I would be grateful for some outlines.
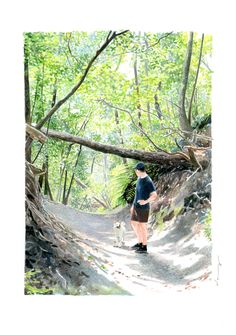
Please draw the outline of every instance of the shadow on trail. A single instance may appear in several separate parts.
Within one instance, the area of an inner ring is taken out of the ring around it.
[[[136,291],[135,285],[147,292],[159,292],[167,287],[173,287],[176,289],[184,288],[189,281],[199,277],[199,272],[208,271],[211,263],[211,246],[206,243],[201,245],[196,244],[193,228],[195,222],[194,218],[186,217],[182,218],[181,222],[176,222],[150,238],[148,250],[148,254],[136,254],[127,244],[131,245],[135,238],[135,236],[129,223],[129,210],[126,208],[117,213],[105,214],[95,214],[82,212],[63,205],[51,202],[46,203],[49,210],[62,219],[62,221],[80,234],[82,238],[82,242],[86,245],[87,254],[92,255],[90,264],[95,264],[104,274],[108,276],[105,281],[111,289],[112,275],[118,294],[123,290],[118,288],[117,281],[125,279],[125,285],[124,294],[130,294]],[[120,248],[113,247],[114,240],[113,229],[113,223],[118,220],[126,221],[126,231],[125,246]],[[100,288],[103,280],[101,276],[99,286]],[[192,274],[192,279],[186,278]],[[129,284],[133,285],[131,288]]]
[[[183,285],[188,281],[184,279],[183,273],[178,266],[174,266],[172,261],[168,264],[167,260],[161,258],[156,255],[150,254],[137,255],[138,259],[138,264],[129,264],[128,266],[133,270],[139,270],[144,276],[148,276],[150,280],[158,279],[158,281],[161,281],[166,284],[179,285]]]

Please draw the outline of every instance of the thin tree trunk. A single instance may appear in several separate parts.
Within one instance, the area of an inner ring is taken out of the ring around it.
[[[45,112],[44,111],[44,95],[43,97],[44,93],[44,77],[45,71],[44,73],[45,67],[44,61],[43,60],[42,69],[42,78],[41,85],[40,89],[41,87],[40,98],[40,103],[41,101],[40,107],[41,111]],[[38,118],[36,122],[40,121],[39,120],[39,115]]]
[[[158,97],[156,93],[154,96],[154,101],[155,109],[157,113],[158,118],[160,119],[162,118],[162,114],[158,100]]]
[[[47,173],[48,163],[48,157],[46,154],[45,159],[44,166],[45,168],[45,172],[46,170],[44,177],[44,189],[43,194],[46,195],[48,194],[47,189],[48,191],[47,186],[47,181],[46,183],[47,177],[47,175],[48,171]]]
[[[152,129],[152,124],[150,110],[150,103],[148,100],[147,104],[147,108],[148,120],[150,129]],[[148,79],[149,74],[149,70],[148,63],[147,59],[145,58],[144,62],[145,68],[145,74]],[[149,48],[149,46],[146,36],[146,34],[144,34],[144,41],[147,48]],[[149,87],[148,83],[146,87],[146,88],[148,92]]]
[[[191,60],[192,53],[193,37],[193,32],[190,32],[188,44],[186,52],[184,64],[183,69],[182,80],[180,92],[179,103],[179,116],[180,126],[181,130],[191,132],[192,130],[188,119],[186,114],[185,105],[187,87]]]
[[[32,119],[31,111],[30,96],[29,74],[29,56],[27,46],[25,41],[24,46],[24,83],[25,103],[25,122],[30,125],[31,125]],[[28,136],[26,136],[25,153],[26,160],[30,163],[31,163],[31,145],[33,140]]]
[[[60,201],[61,195],[61,185],[63,177],[65,170],[65,163],[64,161],[63,166],[60,172],[60,176],[59,189],[57,197],[58,201]],[[89,115],[88,114],[87,119],[84,120],[78,132],[78,134],[83,130],[85,130],[86,126],[89,121],[89,118],[91,114],[90,112]],[[64,159],[62,154],[62,159],[67,160],[70,154],[72,147],[75,143],[73,143],[68,146],[68,150],[65,158]],[[70,106],[70,105],[69,104],[68,112],[69,114]]]
[[[41,191],[43,188],[44,174],[41,174],[39,177],[39,184]],[[42,168],[43,171],[45,171],[45,163],[43,163]]]
[[[202,34],[201,44],[200,48],[199,59],[197,69],[195,80],[192,93],[189,107],[188,118],[189,123],[191,126],[192,120],[192,104],[196,87],[199,73],[201,61],[202,55],[203,46],[204,38],[204,34]]]
[[[33,116],[33,114],[36,104],[38,94],[39,82],[40,80],[38,75],[37,77],[35,91],[34,96],[34,100],[31,113]]]
[[[62,182],[64,175],[65,170],[66,172],[66,167],[64,159],[65,161],[69,156],[71,149],[74,144],[75,143],[71,143],[68,147],[68,150],[65,158],[63,158],[64,153],[64,149],[62,154],[61,156],[63,161],[63,165],[61,169],[60,170],[60,174],[59,189],[57,197],[58,201],[61,201],[62,184]]]
[[[64,186],[63,190],[63,194],[62,203],[65,204],[66,195],[66,191],[67,177],[67,170],[65,170]]]
[[[120,127],[119,115],[118,110],[115,109],[115,121],[119,135],[120,139],[120,144],[123,145],[124,145],[124,141],[121,128]],[[121,54],[119,58],[119,60],[117,66],[115,70],[115,72],[118,71],[119,68],[123,57],[123,54]],[[126,158],[124,158],[122,159],[124,164],[127,164],[127,162]],[[112,84],[112,87],[115,91],[115,88]],[[113,83],[112,77],[111,79],[111,84],[112,82]]]
[[[51,104],[51,108],[55,106],[56,102],[57,94],[57,78],[55,78],[54,86],[53,91],[52,100]]]
[[[53,201],[53,196],[50,188],[49,181],[48,170],[49,166],[48,163],[48,150],[46,146],[45,164],[45,168],[46,172],[44,177],[45,183],[44,194],[47,195],[47,193],[52,201]],[[55,81],[54,88],[52,97],[52,101],[51,106],[53,107],[54,103],[55,105],[56,97],[57,93],[56,80]],[[44,140],[33,162],[34,163],[37,159],[44,145],[45,141]],[[47,129],[47,133],[48,132],[50,125],[51,117],[48,121]],[[43,92],[42,90],[42,95],[41,95],[43,98]],[[35,130],[37,131],[38,130],[34,128],[34,130]],[[43,72],[44,74],[44,69]]]
[[[137,102],[138,118],[138,125],[142,130],[143,126],[142,128],[141,117],[141,111],[140,96],[139,83],[138,76],[137,59],[137,54],[135,54],[134,67],[135,84],[136,88],[137,96]]]
[[[69,144],[67,153],[65,158],[62,157],[63,160],[66,160],[63,162],[63,166],[61,170],[60,177],[59,188],[58,201],[60,201],[61,197],[62,183],[63,177],[66,170],[66,167],[65,162],[68,158],[71,151],[72,145],[73,147],[74,143],[70,143],[72,144]],[[64,199],[64,194],[63,196],[62,203]]]
[[[196,113],[198,116],[198,91],[196,87],[194,98],[195,106]]]
[[[154,103],[156,112],[159,119],[163,118],[162,117],[162,112],[158,101],[158,97],[157,93],[154,96]],[[160,91],[161,89],[161,83],[160,81],[156,90],[157,91],[157,90]]]
[[[68,203],[69,197],[71,190],[75,174],[75,170],[78,164],[80,155],[82,150],[82,145],[80,145],[78,152],[76,161],[74,166],[73,173],[71,178],[69,187],[66,195],[64,204],[67,205]]]
[[[124,145],[124,141],[121,129],[120,127],[119,114],[117,109],[115,109],[115,120],[119,134],[120,138],[120,142],[122,146]],[[127,164],[127,159],[125,158],[123,158],[123,162],[126,166]]]
[[[54,201],[53,200],[53,197],[49,183],[48,176],[49,175],[45,176],[45,180],[47,191],[48,196],[49,194],[50,200]]]
[[[62,180],[63,174],[62,172],[64,168],[64,164],[62,168],[60,165],[60,175],[59,186],[56,198],[56,201],[60,202],[62,187]],[[63,158],[64,152],[64,148],[63,146],[61,153],[61,161]]]
[[[65,161],[63,164],[62,170],[61,168],[60,175],[59,190],[57,196],[58,201],[60,201],[61,195],[61,185],[63,177],[65,170]],[[85,130],[86,126],[89,121],[89,118],[91,114],[90,112],[88,116],[87,114],[87,119],[84,120],[78,132],[78,134],[83,130]],[[72,147],[75,144],[73,143],[68,146],[68,150],[64,159],[62,154],[62,159],[66,161],[68,158],[70,154]],[[69,104],[68,112],[69,114],[70,106],[70,105]],[[63,199],[63,201],[66,201],[64,198]]]
[[[32,122],[31,110],[30,95],[29,75],[29,62],[27,46],[25,44],[24,47],[24,81],[25,99],[25,122],[29,124],[29,126]]]
[[[96,159],[94,156],[93,158],[90,171],[91,175],[93,172],[95,160]]]
[[[44,181],[45,181],[44,186],[44,195],[49,195],[50,199],[53,200],[53,198],[49,183],[48,176],[48,154],[46,154],[45,157],[45,172],[46,170]]]

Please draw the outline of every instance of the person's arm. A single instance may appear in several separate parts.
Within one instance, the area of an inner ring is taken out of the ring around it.
[[[150,193],[150,197],[146,200],[140,200],[137,202],[141,205],[144,205],[151,202],[155,201],[157,198],[157,193],[158,192],[154,191]]]

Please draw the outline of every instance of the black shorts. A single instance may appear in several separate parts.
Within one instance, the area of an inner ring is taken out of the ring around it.
[[[133,207],[133,210],[131,216],[131,220],[133,221],[144,222],[144,223],[148,222],[149,212],[149,208],[142,209],[142,208]]]

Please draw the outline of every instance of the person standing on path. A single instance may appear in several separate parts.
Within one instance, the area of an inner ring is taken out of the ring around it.
[[[157,200],[157,194],[155,186],[152,180],[145,171],[145,167],[144,163],[140,162],[135,166],[135,171],[138,178],[136,183],[135,196],[133,203],[130,210],[131,214],[131,225],[137,237],[138,241],[135,245],[130,248],[136,251],[134,252],[141,253],[147,253],[147,243],[148,233],[147,224],[149,215],[150,207],[150,202]]]

